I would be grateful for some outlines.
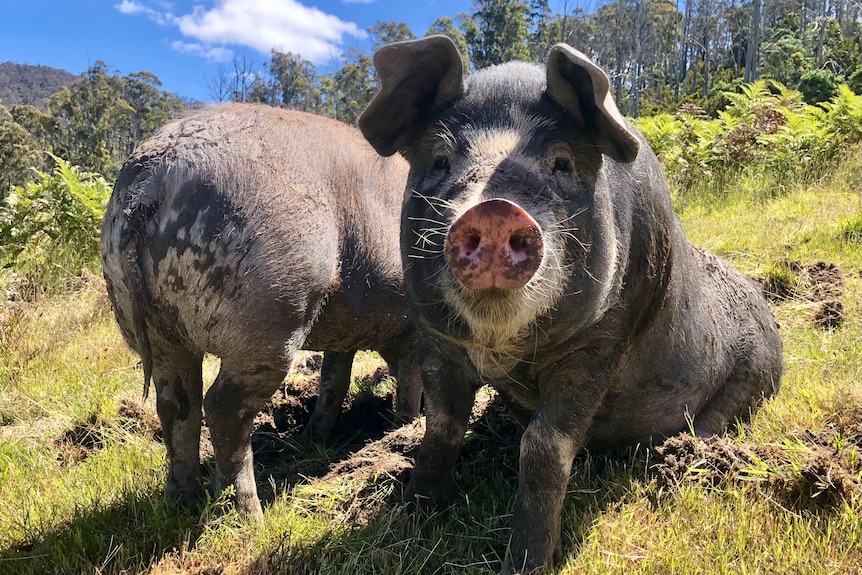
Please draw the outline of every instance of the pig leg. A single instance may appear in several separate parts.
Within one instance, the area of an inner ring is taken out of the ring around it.
[[[411,343],[408,350],[403,346],[381,350],[380,354],[386,362],[391,373],[396,375],[396,408],[395,415],[397,423],[404,423],[414,420],[419,414],[422,395],[422,387],[421,372],[417,360],[414,347]]]
[[[420,409],[422,396],[422,385],[421,372],[418,365],[414,362],[400,361],[398,371],[396,393],[396,421],[403,423],[409,422],[418,417]]]
[[[313,441],[318,442],[325,441],[335,424],[349,387],[351,372],[355,351],[348,352],[325,352],[321,370],[319,392],[314,411],[304,431],[305,435]]]
[[[447,504],[451,474],[463,443],[469,418],[475,399],[475,389],[466,382],[464,377],[435,358],[422,362],[422,379],[425,383],[426,432],[418,451],[414,468],[404,496],[409,511],[439,509]]]
[[[774,392],[771,374],[764,374],[759,377],[760,381],[769,381],[766,385],[752,382],[750,378],[752,374],[748,373],[744,379],[733,377],[728,380],[715,395],[694,418],[693,425],[695,435],[699,437],[705,437],[724,434],[729,426],[734,420],[747,421],[758,400],[770,395]]]
[[[597,386],[579,385],[563,382],[555,382],[541,389],[542,395],[539,406],[521,439],[519,465],[519,483],[513,514],[509,561],[509,568],[516,572],[528,571],[559,562],[562,558],[561,538],[561,518],[562,506],[575,454],[584,445],[588,429],[601,400],[602,393]]]
[[[202,356],[175,346],[169,354],[159,352],[154,346],[153,361],[153,378],[157,395],[156,404],[167,452],[169,468],[164,494],[170,504],[178,504],[194,509],[201,503],[204,493],[201,477],[199,451],[202,416],[201,408],[202,398]]]
[[[223,359],[220,371],[214,383],[207,393],[205,399],[205,413],[211,436],[217,468],[216,487],[219,492],[230,485],[234,485],[236,506],[240,512],[254,516],[262,516],[262,509],[257,495],[250,438],[254,418],[283,381],[287,371],[270,366],[284,363],[274,361],[266,364],[238,365]]]

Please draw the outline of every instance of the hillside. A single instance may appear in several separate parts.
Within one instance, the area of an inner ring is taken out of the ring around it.
[[[44,99],[59,91],[61,87],[71,85],[77,77],[71,73],[64,70],[46,66],[21,64],[8,61],[0,64],[0,103],[8,108],[16,104],[25,104],[34,106],[40,109],[45,109]]]

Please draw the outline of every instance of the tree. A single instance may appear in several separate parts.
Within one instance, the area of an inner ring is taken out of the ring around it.
[[[335,101],[334,118],[349,124],[355,124],[359,116],[367,106],[374,94],[376,88],[372,72],[373,68],[371,58],[354,47],[342,56],[345,61],[344,65],[332,75],[333,84],[337,94]]]
[[[206,80],[209,96],[217,102],[243,102],[252,101],[252,93],[255,88],[261,89],[258,81],[259,75],[256,62],[244,51],[241,56],[233,55],[229,68],[220,64],[217,68],[215,75]],[[261,97],[258,91],[257,98]]]
[[[128,115],[128,132],[125,145],[124,155],[131,154],[142,139],[154,133],[156,129],[171,120],[182,108],[182,104],[178,96],[159,90],[161,82],[155,75],[149,72],[142,71],[124,76],[124,97],[129,106]]]
[[[269,67],[277,94],[277,101],[272,104],[308,112],[318,112],[320,97],[317,74],[313,63],[302,58],[299,54],[284,53],[273,50]]]
[[[30,168],[39,164],[40,160],[38,153],[33,147],[33,139],[24,127],[15,122],[10,112],[4,107],[0,105],[0,200],[6,197],[13,186],[23,185],[29,178]]]
[[[82,166],[86,169],[106,174],[114,157],[119,158],[125,156],[125,151],[117,151],[117,127],[132,109],[124,98],[124,86],[120,77],[108,75],[106,63],[98,61],[70,87],[65,87],[49,98],[48,110],[58,120],[63,136],[58,155],[68,160],[71,164]]]
[[[475,11],[470,20],[463,23],[464,34],[470,54],[470,59],[476,68],[480,68],[513,60],[529,60],[528,36],[530,7],[523,2],[503,0],[479,0],[475,5]]]
[[[633,61],[635,36],[632,32],[635,27],[635,12],[633,3],[622,0],[615,0],[598,9],[591,17],[591,22],[596,32],[593,42],[595,52],[593,57],[605,70],[609,75],[615,98],[619,104],[623,105],[623,90],[625,86],[625,81]]]
[[[59,148],[62,135],[60,130],[58,121],[51,115],[29,105],[13,105],[10,111],[12,119],[29,133],[32,142],[31,147],[40,152],[53,152]],[[54,163],[47,154],[40,154],[33,166],[45,171],[50,170]]]
[[[376,50],[382,46],[391,43],[415,39],[416,37],[407,25],[403,23],[389,22],[378,22],[367,29],[373,41],[373,49]]]
[[[470,70],[470,61],[468,44],[463,32],[459,28],[455,26],[455,23],[451,17],[441,17],[434,21],[432,25],[426,32],[425,36],[436,35],[444,35],[452,39],[461,55],[463,65],[465,70]],[[470,18],[467,14],[462,14],[457,18],[462,22]]]
[[[830,100],[838,94],[838,82],[833,72],[821,68],[820,70],[811,70],[803,73],[799,82],[798,89],[801,92],[806,103],[811,104],[816,104]]]

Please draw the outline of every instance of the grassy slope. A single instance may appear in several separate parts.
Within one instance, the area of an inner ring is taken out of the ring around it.
[[[80,291],[33,304],[9,302],[0,305],[0,529],[0,574],[11,573],[482,573],[498,569],[506,550],[508,517],[517,481],[517,446],[503,425],[476,432],[458,469],[453,507],[443,515],[418,521],[405,517],[396,503],[401,484],[385,472],[364,483],[323,479],[260,486],[268,507],[262,524],[247,524],[222,501],[212,502],[201,516],[169,510],[162,503],[161,488],[166,470],[164,448],[154,437],[152,398],[142,411],[136,404],[142,380],[134,358],[123,345],[98,281]],[[690,459],[682,471],[666,474],[642,454],[612,458],[584,456],[577,459],[564,512],[564,573],[859,573],[862,562],[861,440],[850,433],[862,428],[862,245],[845,231],[862,223],[861,166],[855,164],[829,182],[759,204],[733,198],[716,205],[690,200],[680,218],[694,243],[726,257],[747,273],[763,276],[790,259],[805,265],[821,260],[837,263],[843,273],[845,322],[837,329],[821,329],[810,321],[816,307],[801,283],[798,292],[775,305],[786,347],[786,375],[782,389],[725,448],[759,456],[720,474],[709,457]],[[298,449],[326,461],[329,451],[302,445]],[[855,472],[839,482],[832,468]],[[819,468],[811,462],[825,453],[829,456]],[[374,361],[365,361],[359,371],[373,371]],[[807,481],[811,490],[793,490]]]

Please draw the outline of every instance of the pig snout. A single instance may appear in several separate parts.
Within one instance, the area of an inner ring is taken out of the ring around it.
[[[543,242],[540,226],[526,211],[513,202],[503,199],[490,199],[475,205],[460,216],[451,226],[446,241],[445,250],[448,264],[460,282],[469,289],[477,290],[493,288],[512,289],[522,288],[533,277],[540,265],[543,255]]]

